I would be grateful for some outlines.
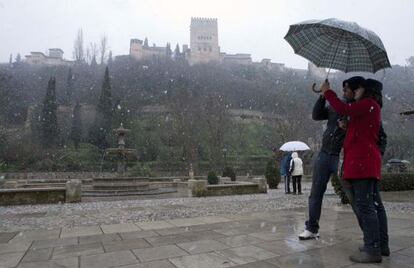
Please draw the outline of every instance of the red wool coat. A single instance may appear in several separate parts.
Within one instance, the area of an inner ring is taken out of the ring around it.
[[[377,144],[379,137],[378,137],[381,119],[381,108],[375,100],[370,98],[365,98],[354,103],[346,104],[339,99],[334,91],[328,90],[323,94],[335,111],[340,114],[350,116],[350,119],[348,123],[346,135],[343,146],[344,150],[344,179],[360,179],[375,178],[379,180],[381,176],[381,154]]]

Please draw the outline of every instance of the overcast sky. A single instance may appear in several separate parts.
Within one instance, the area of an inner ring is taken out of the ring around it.
[[[100,36],[105,33],[109,39],[109,45],[114,55],[123,55],[129,53],[129,42],[131,38],[148,39],[150,44],[155,43],[160,46],[170,42],[174,48],[176,43],[189,44],[189,27],[191,17],[209,17],[218,19],[219,31],[219,44],[222,52],[233,53],[250,53],[255,61],[270,57],[275,62],[281,62],[291,67],[306,68],[307,61],[296,55],[283,38],[291,24],[310,19],[320,19],[334,17],[345,20],[354,21],[378,34],[386,47],[391,63],[405,65],[408,57],[414,55],[414,36],[413,32],[414,0],[358,0],[354,1],[312,0],[0,0],[0,62],[7,62],[11,52],[14,58],[18,52],[23,56],[33,51],[45,52],[49,48],[59,47],[65,51],[64,58],[72,59],[73,42],[79,28],[83,29],[86,44],[93,42],[99,43]]]

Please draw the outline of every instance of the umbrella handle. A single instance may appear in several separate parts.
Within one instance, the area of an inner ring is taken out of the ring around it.
[[[316,93],[321,93],[321,90],[317,90],[316,87],[316,83],[313,83],[312,87],[312,91]]]

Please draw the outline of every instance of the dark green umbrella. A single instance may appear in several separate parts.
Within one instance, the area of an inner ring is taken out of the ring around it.
[[[304,57],[313,63],[318,67],[322,67],[340,70],[346,73],[358,71],[375,73],[377,71],[391,66],[386,51],[382,42],[375,33],[360,26],[356,23],[339,20],[334,18],[322,20],[311,20],[291,25],[288,32],[284,38],[292,47],[295,53]]]

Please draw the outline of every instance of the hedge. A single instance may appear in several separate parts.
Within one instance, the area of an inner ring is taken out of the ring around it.
[[[382,178],[380,182],[380,187],[381,191],[399,191],[414,190],[414,173],[384,173],[386,174],[382,174]]]

